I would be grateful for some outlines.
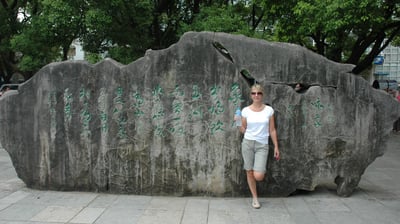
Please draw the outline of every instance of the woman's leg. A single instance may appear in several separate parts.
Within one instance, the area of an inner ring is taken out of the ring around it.
[[[256,183],[258,181],[263,181],[265,176],[265,174],[264,173],[251,170],[247,171],[246,170],[247,178],[248,185],[249,187],[253,198],[257,199],[258,197]]]
[[[256,182],[258,181],[262,181],[264,178],[264,173],[259,172],[251,170],[250,171],[246,171],[247,176],[247,180],[252,196],[253,200],[252,205],[254,208],[260,208],[260,203],[258,202],[258,198]]]
[[[246,171],[247,180],[248,184],[253,200],[252,206],[255,208],[260,208],[260,205],[258,201],[258,198],[256,182],[264,179],[264,173],[258,171],[254,171],[255,153],[255,141],[252,141],[244,139],[242,143],[242,153],[244,161],[244,168]]]
[[[258,198],[256,183],[256,180],[254,176],[254,171],[252,170],[248,170],[250,171],[246,171],[247,176],[247,180],[249,188],[253,198],[253,200]]]
[[[254,177],[255,180],[258,181],[263,181],[265,177],[265,173],[261,172],[254,171],[253,173]]]

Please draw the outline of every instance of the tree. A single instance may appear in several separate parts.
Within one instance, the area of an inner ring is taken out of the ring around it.
[[[67,60],[68,52],[73,41],[82,35],[84,28],[83,23],[84,13],[86,10],[85,4],[78,0],[40,0],[32,7],[23,8],[27,11],[26,17],[27,25],[18,34],[14,35],[11,41],[12,49],[16,52],[21,52],[22,56],[19,62],[19,69],[29,75],[33,75],[38,69],[51,62],[56,61]]]
[[[83,43],[84,50],[93,53],[102,53],[123,63],[128,63],[137,58],[143,55],[146,50],[152,46],[154,38],[151,34],[151,30],[153,6],[149,0],[136,0],[132,1],[122,0],[99,0],[87,0],[89,8],[85,15],[85,25],[86,29],[81,38]]]
[[[181,30],[181,34],[188,31],[210,31],[214,32],[239,33],[248,33],[248,28],[247,23],[243,20],[243,16],[235,12],[235,7],[229,5],[225,5],[220,7],[211,6],[207,7],[203,7],[199,13],[195,16],[191,24],[183,24]]]
[[[22,27],[23,23],[18,17],[19,13],[19,9],[26,6],[28,1],[8,0],[1,0],[0,3],[0,66],[0,76],[3,81],[7,83],[9,82],[13,74],[19,71],[17,62],[18,56],[11,48],[10,40],[13,36],[19,32]]]
[[[99,53],[126,64],[142,56],[147,49],[163,49],[176,42],[185,31],[213,31],[239,34],[269,40],[295,43],[306,47],[334,61],[355,64],[353,72],[359,73],[370,66],[374,58],[385,47],[399,37],[400,27],[398,0],[289,0],[283,1],[261,0],[86,0],[0,0],[0,71],[6,82],[14,72],[22,72],[27,78],[43,66],[53,61],[66,60],[68,51],[73,40],[80,39],[85,50],[93,61],[98,60]]]
[[[358,74],[369,67],[372,63],[375,57],[400,33],[400,4],[395,0],[350,0],[346,1],[336,0],[308,0],[292,1],[264,1],[263,5],[268,11],[270,15],[277,22],[274,26],[274,33],[276,40],[296,43],[304,46],[334,61],[346,63],[355,64],[354,73]]]

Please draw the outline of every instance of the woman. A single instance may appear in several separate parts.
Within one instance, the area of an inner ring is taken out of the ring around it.
[[[240,131],[245,134],[242,143],[242,154],[244,162],[244,168],[246,171],[248,184],[253,198],[252,207],[255,208],[260,208],[261,206],[258,200],[256,181],[260,181],[264,180],[266,169],[266,164],[268,156],[268,140],[270,136],[274,145],[274,158],[279,159],[280,154],[278,146],[277,136],[274,119],[274,111],[271,107],[264,104],[264,91],[261,85],[256,84],[251,87],[251,94],[252,104],[242,109],[242,126],[240,127]]]
[[[399,132],[400,130],[400,118],[398,118],[394,123],[393,127],[393,131],[395,132]],[[395,91],[395,96],[396,100],[400,103],[400,91]]]

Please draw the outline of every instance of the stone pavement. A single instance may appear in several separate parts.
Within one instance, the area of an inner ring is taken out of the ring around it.
[[[166,197],[106,194],[102,193],[43,191],[28,189],[17,176],[7,153],[4,149],[0,149],[0,224],[38,224],[61,223],[132,224],[224,224],[245,223],[314,224],[328,224],[332,223],[353,224],[396,224],[400,222],[400,134],[391,134],[387,150],[384,156],[376,159],[367,169],[362,178],[358,188],[351,197],[345,198],[336,196],[334,189],[328,186],[319,188],[315,191],[282,198],[261,198],[262,208],[257,210],[250,207],[250,198],[181,197]]]

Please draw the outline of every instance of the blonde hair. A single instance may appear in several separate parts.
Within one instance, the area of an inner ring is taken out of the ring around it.
[[[263,96],[265,94],[263,86],[261,86],[261,85],[257,83],[253,85],[252,86],[250,90],[251,91],[254,89],[258,91],[263,93]]]

